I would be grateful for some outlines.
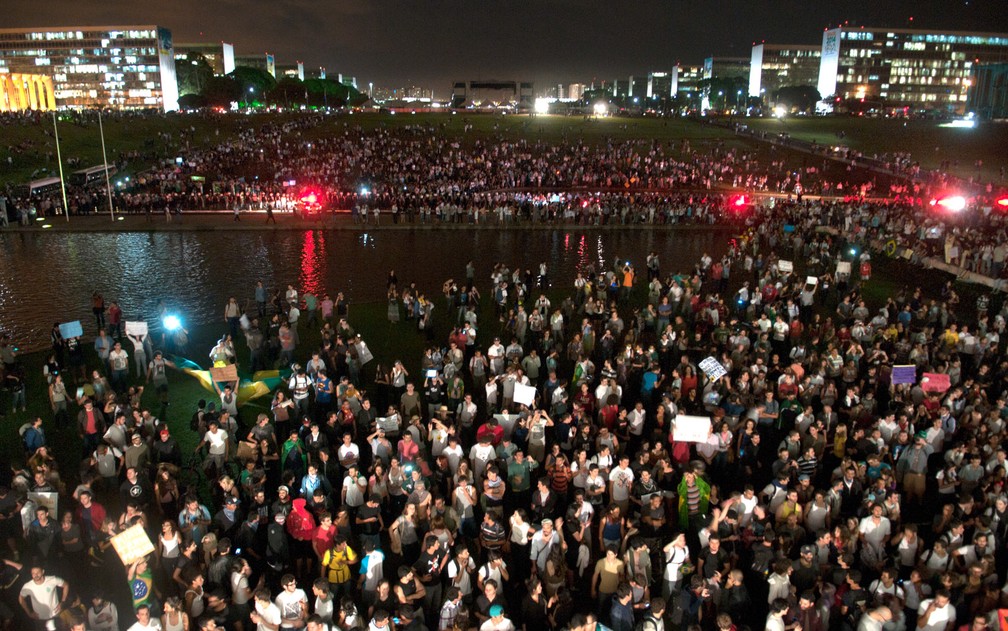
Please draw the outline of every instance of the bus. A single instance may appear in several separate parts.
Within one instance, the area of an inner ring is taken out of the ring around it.
[[[98,184],[105,185],[105,177],[106,165],[97,165],[92,167],[73,172],[70,177],[70,184],[79,187],[87,187]],[[108,177],[111,178],[116,174],[117,170],[116,165],[107,165]]]
[[[55,194],[60,192],[61,188],[61,179],[55,176],[33,180],[25,184],[18,187],[18,191],[22,196],[31,197]]]

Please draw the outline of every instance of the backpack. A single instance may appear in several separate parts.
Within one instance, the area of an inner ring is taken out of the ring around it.
[[[286,524],[288,532],[297,540],[302,541],[310,541],[315,531],[315,527],[314,519],[310,513],[303,514],[298,511],[292,511],[287,517]]]
[[[658,631],[658,624],[650,614],[637,622],[634,627],[634,631]]]

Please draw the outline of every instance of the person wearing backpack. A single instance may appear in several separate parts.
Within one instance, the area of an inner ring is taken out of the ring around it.
[[[664,631],[664,623],[663,618],[666,606],[666,601],[662,596],[651,598],[647,612],[637,623],[634,627],[635,631]]]

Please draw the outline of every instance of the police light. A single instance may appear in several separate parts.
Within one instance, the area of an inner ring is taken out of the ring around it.
[[[313,204],[317,202],[317,196],[314,192],[310,192],[302,197],[302,201],[309,204]]]
[[[737,195],[732,197],[729,201],[729,205],[733,208],[737,210],[741,210],[743,208],[749,203],[749,199],[744,195]]]
[[[1000,209],[1008,210],[1008,196],[1003,196],[995,199],[995,203]]]
[[[964,210],[967,204],[965,197],[958,195],[950,195],[939,198],[932,199],[930,203],[933,206],[939,206],[944,209],[953,212],[960,212]]]

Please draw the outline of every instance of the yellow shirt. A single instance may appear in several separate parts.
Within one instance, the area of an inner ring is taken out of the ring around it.
[[[324,554],[322,561],[323,565],[328,566],[328,582],[332,584],[336,584],[348,582],[351,578],[350,565],[357,561],[357,556],[349,546],[345,546],[342,550],[338,551],[331,549]]]

